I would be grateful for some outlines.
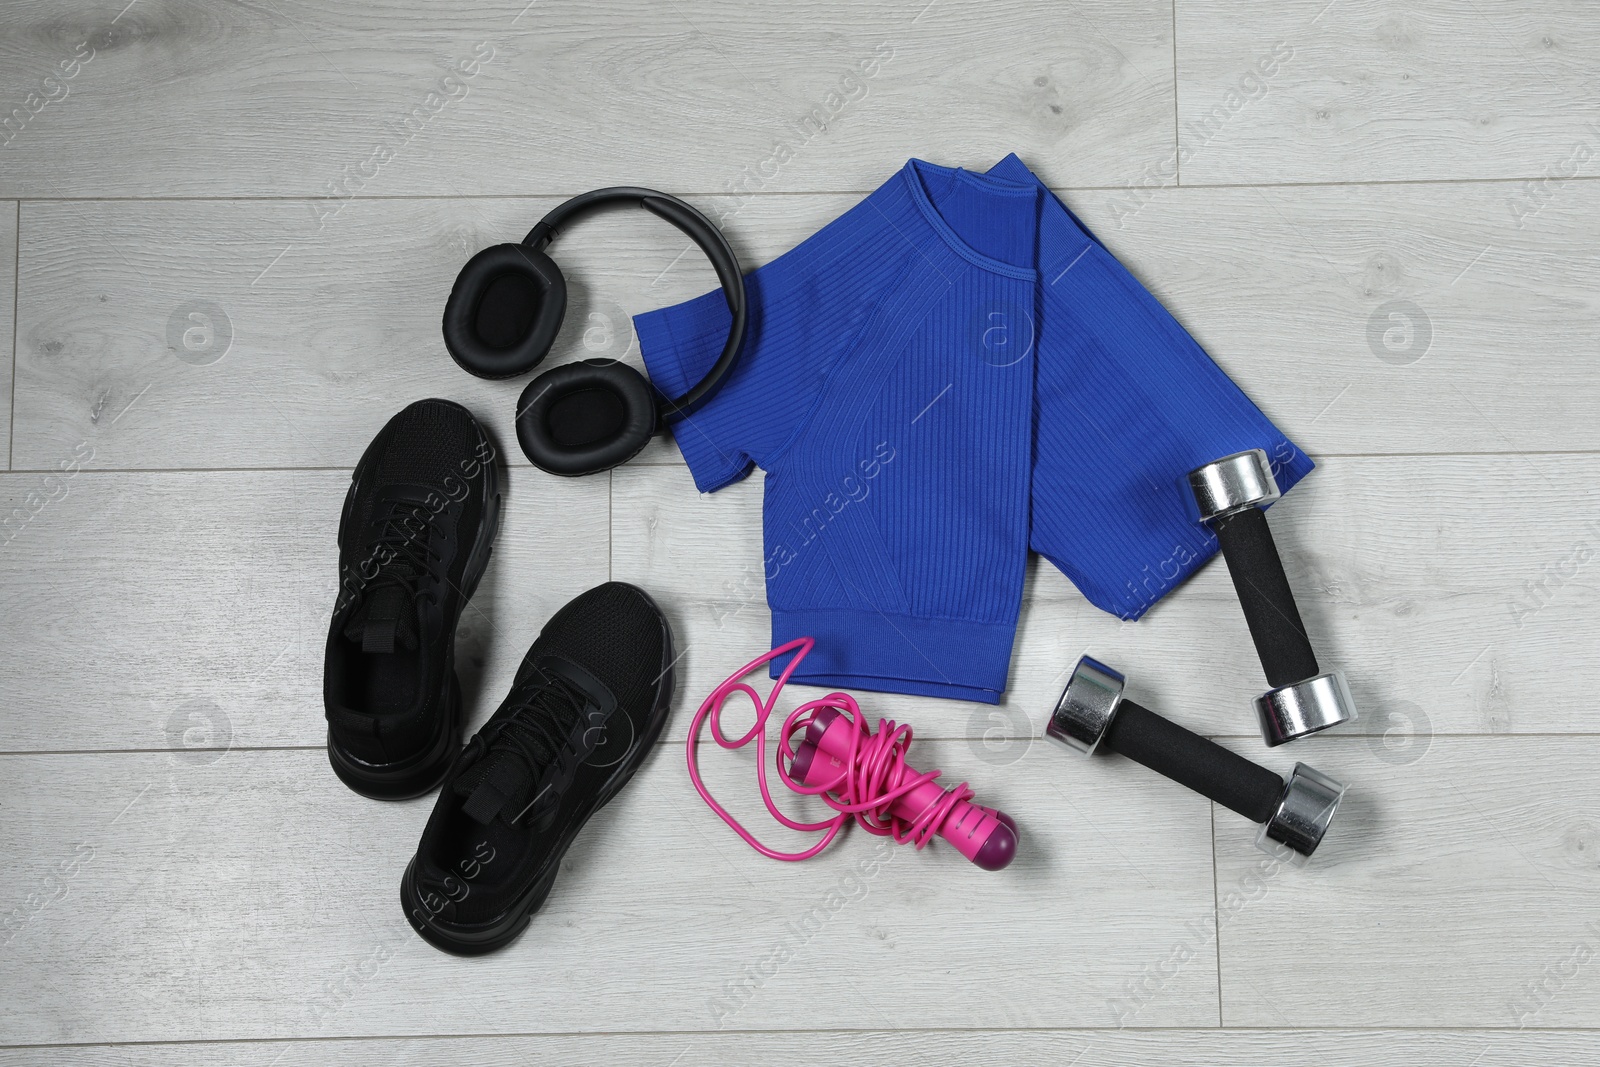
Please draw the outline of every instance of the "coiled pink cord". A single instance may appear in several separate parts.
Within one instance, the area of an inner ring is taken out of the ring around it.
[[[838,814],[816,823],[789,819],[774,804],[766,781],[766,723],[789,676],[816,644],[810,636],[791,641],[747,663],[715,689],[700,706],[690,726],[686,746],[687,765],[693,785],[710,807],[755,850],[773,859],[798,862],[822,852],[851,818],[871,833],[923,849],[956,805],[975,796],[965,782],[948,790],[909,822],[890,813],[892,802],[942,774],[938,769],[919,774],[907,767],[905,753],[912,739],[911,727],[880,719],[876,733],[870,732],[854,697],[837,692],[799,706],[784,720],[774,764],[781,779],[796,793],[819,796]],[[758,782],[766,807],[776,820],[792,830],[827,832],[813,847],[798,853],[779,852],[763,844],[720,805],[704,784],[698,771],[696,751],[701,724],[709,717],[713,739],[724,749],[737,749],[756,741]],[[834,781],[811,787],[792,778],[788,769],[796,754],[789,740],[827,708],[847,717],[854,726],[846,768]],[[749,696],[757,714],[750,730],[734,741],[725,736],[720,721],[725,701],[736,691]],[[795,652],[765,700],[741,678],[771,660]]]

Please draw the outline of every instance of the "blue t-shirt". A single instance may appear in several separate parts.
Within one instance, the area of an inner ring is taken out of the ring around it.
[[[775,645],[808,634],[818,641],[795,682],[997,702],[1006,684],[1029,548],[1049,558],[1095,605],[1134,619],[1216,551],[1215,537],[1190,519],[1183,476],[1201,463],[1248,448],[1266,449],[1285,490],[1311,469],[1311,462],[1280,433],[1156,301],[1013,155],[984,175],[913,160],[865,200],[784,255],[746,276],[752,320],[741,360],[713,401],[673,430],[699,489],[712,492],[760,467],[765,471],[764,566]],[[634,319],[651,380],[667,395],[680,395],[714,362],[726,337],[729,309],[717,291]]]

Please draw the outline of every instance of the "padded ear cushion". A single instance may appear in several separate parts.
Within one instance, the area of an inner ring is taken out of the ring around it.
[[[631,459],[647,444],[656,427],[656,401],[652,388],[635,369],[611,359],[593,359],[563,365],[541,374],[529,384],[519,401],[516,429],[521,448],[533,464],[552,474],[573,476],[605,471]]]
[[[471,258],[458,275],[444,310],[443,333],[447,349],[461,367],[480,378],[501,379],[517,376],[535,367],[549,351],[561,326],[566,304],[566,285],[557,265],[544,252],[524,245],[500,244],[484,249]]]

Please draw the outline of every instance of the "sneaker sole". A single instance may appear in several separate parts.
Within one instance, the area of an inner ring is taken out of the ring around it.
[[[447,924],[429,915],[414,885],[415,856],[408,864],[400,888],[401,905],[413,929],[432,946],[456,955],[475,956],[493,952],[513,942],[530,924],[534,913],[541,907],[554,886],[564,854],[589,820],[629,782],[655,746],[665,728],[675,687],[675,655],[670,625],[648,594],[641,591],[661,619],[664,654],[668,665],[658,682],[657,691],[647,728],[585,810],[575,818],[554,849],[545,870],[503,914],[481,924]]]
[[[327,741],[328,758],[336,775],[353,791],[370,799],[402,800],[420,797],[438,788],[462,747],[463,713],[459,682],[454,670],[453,627],[450,654],[450,689],[441,728],[424,752],[405,760],[382,765],[363,762],[338,748],[330,731]],[[461,607],[463,614],[487,567],[497,533],[502,497],[498,464],[486,463],[481,502],[483,518],[463,572]],[[343,552],[342,537],[358,487],[354,472],[340,521],[340,548]],[[480,443],[490,445],[486,433],[478,426]],[[365,453],[356,471],[368,467]]]

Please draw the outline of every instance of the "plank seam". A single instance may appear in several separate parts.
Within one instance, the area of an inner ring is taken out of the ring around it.
[[[1177,0],[1172,0],[1171,9],[1173,88],[1174,151],[1175,187],[1182,187],[1181,170],[1181,136],[1179,94],[1180,86],[1176,53],[1178,37],[1176,23],[1176,12]]]
[[[1343,181],[1197,182],[1181,187],[1189,190],[1222,189],[1333,188],[1376,186],[1411,186],[1519,184],[1549,180],[1546,174],[1491,177],[1447,178],[1404,178]],[[298,202],[333,199],[325,195],[310,192],[302,194],[171,195],[163,196],[17,196],[17,202],[50,203],[93,203],[274,202]],[[337,198],[344,202],[387,201],[564,200],[588,190],[575,189],[569,192],[545,193],[381,194],[359,195]],[[875,189],[815,189],[797,190],[754,190],[736,195],[724,189],[678,191],[675,195],[686,197],[758,199],[763,198],[845,196],[867,196]],[[1127,184],[1058,185],[1046,183],[1056,193],[1091,192],[1126,192]],[[1600,182],[1600,174],[1570,176],[1563,181],[1573,183]]]
[[[1217,975],[1218,1029],[1225,1028],[1224,1020],[1220,926],[1220,895],[1218,885],[1218,869],[1215,822],[1216,805],[1213,801],[1208,806],[1210,812],[1211,830],[1211,846],[1213,870],[1213,890],[1214,894],[1213,911],[1215,933],[1214,937],[1215,957]]]
[[[20,216],[21,200],[14,202],[14,275],[13,298],[13,341],[12,346],[10,411],[8,427],[7,470],[11,471],[14,458],[14,440],[16,424],[16,376],[20,313],[20,259],[21,229]]]
[[[1492,740],[1496,743],[1521,740],[1586,739],[1600,738],[1600,731],[1594,732],[1484,733],[1433,733],[1430,740],[1463,741]],[[73,749],[59,750],[0,750],[0,759],[45,756],[64,756],[170,754],[178,750],[168,747],[142,747],[136,748]],[[325,750],[325,743],[274,745],[232,745],[225,747],[185,747],[181,751],[185,753],[284,752],[316,752]],[[918,733],[918,737],[925,741],[948,743],[994,740],[993,735],[943,735]],[[1246,741],[1259,740],[1259,733],[1245,734],[1201,733],[1200,736],[1219,741]],[[1385,735],[1341,732],[1329,736],[1329,740],[1370,741]],[[655,742],[655,747],[682,746],[684,738],[663,737]],[[1020,736],[1001,740],[1021,740]]]
[[[1217,1028],[1175,1025],[1167,1026],[1031,1027],[910,1027],[901,1029],[869,1028],[847,1029],[838,1028],[678,1030],[621,1030],[469,1032],[390,1035],[386,1034],[255,1037],[0,1044],[0,1049],[72,1049],[230,1045],[305,1044],[352,1042],[454,1041],[487,1039],[645,1037],[671,1037],[766,1036],[774,1034],[843,1035],[879,1034],[900,1035],[925,1034],[1091,1034],[1126,1032],[1156,1034],[1215,1033]],[[1600,1027],[1432,1026],[1326,1026],[1286,1029],[1280,1026],[1238,1026],[1221,1028],[1226,1033],[1303,1034],[1359,1034],[1412,1033],[1419,1034],[1534,1033],[1551,1035],[1600,1033]]]
[[[1315,461],[1354,459],[1454,459],[1540,456],[1549,457],[1584,457],[1600,455],[1600,449],[1545,449],[1541,450],[1479,450],[1424,452],[1320,452],[1307,455]],[[167,474],[352,472],[353,466],[308,466],[138,467],[107,467],[85,468],[79,472],[80,476],[102,474]],[[685,466],[681,460],[636,460],[629,463],[632,468],[658,470],[681,469]],[[0,473],[23,474],[56,474],[55,468],[13,468]],[[508,469],[533,470],[530,462],[507,463]]]

